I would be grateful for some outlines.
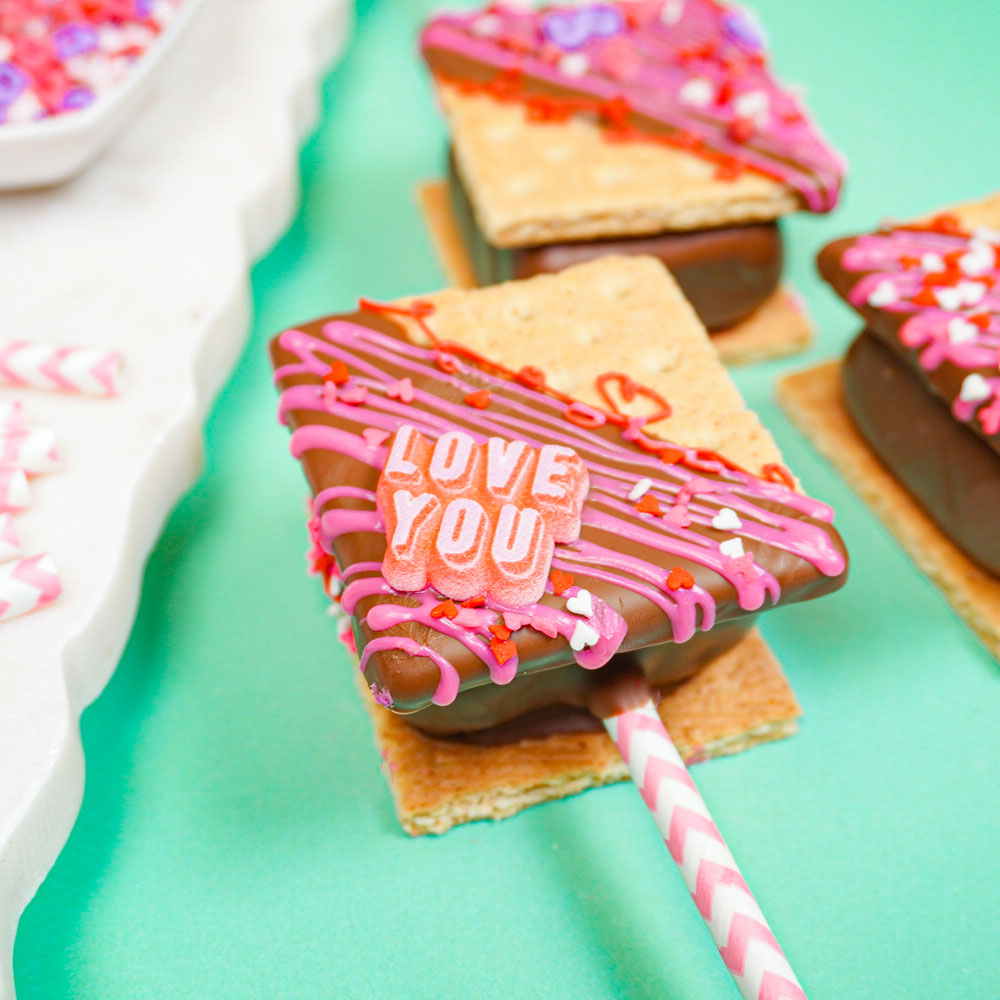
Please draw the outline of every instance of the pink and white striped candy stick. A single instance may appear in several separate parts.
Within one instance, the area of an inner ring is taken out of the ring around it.
[[[20,553],[20,542],[14,524],[14,519],[12,513],[1,513],[0,518],[0,563],[8,562]]]
[[[30,488],[24,470],[17,468],[5,468],[0,465],[0,513],[15,512],[27,508],[30,504]]]
[[[0,402],[0,434],[5,434],[27,430],[28,425],[23,405],[18,399],[7,402]]]
[[[52,602],[61,594],[62,586],[54,562],[49,554],[42,554],[0,565],[0,622],[41,608]]]
[[[52,431],[46,428],[33,428],[11,431],[0,430],[0,468],[22,468],[26,473],[37,474],[52,472],[60,466],[60,460],[55,436]]]
[[[745,1000],[805,1000],[805,995],[701,797],[651,701],[642,706],[602,720],[628,768],[719,949],[721,955]]]
[[[122,361],[120,353],[88,348],[56,345],[18,340],[0,340],[0,384],[108,396],[117,394]]]

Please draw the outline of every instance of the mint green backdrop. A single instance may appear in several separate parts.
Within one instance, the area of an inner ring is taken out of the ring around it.
[[[480,822],[438,838],[409,839],[398,829],[345,656],[337,647],[319,586],[304,574],[303,481],[276,420],[264,345],[269,334],[306,317],[348,307],[359,294],[388,298],[443,283],[412,200],[413,185],[441,169],[444,134],[413,46],[426,1],[389,2],[362,2],[353,48],[325,85],[322,125],[303,153],[304,203],[290,232],[252,274],[257,317],[245,354],[208,422],[205,474],[173,515],[148,567],[139,617],[116,677],[82,721],[88,778],[82,812],[64,852],[22,920],[16,946],[16,976],[21,1000],[184,998],[607,998],[699,1000],[737,995],[634,789],[624,784],[540,807],[498,824]],[[737,372],[736,379],[812,492],[834,503],[854,561],[848,587],[831,598],[765,615],[763,627],[799,694],[806,715],[796,738],[695,768],[697,781],[811,998],[994,998],[1000,995],[998,709],[1000,669],[873,517],[775,408],[771,389],[778,373],[843,350],[857,323],[813,277],[812,256],[826,238],[1000,187],[998,118],[1000,10],[994,0],[811,3],[759,0],[781,74],[805,85],[815,114],[852,163],[846,198],[834,217],[790,220],[788,266],[820,326],[819,344],[804,357]]]

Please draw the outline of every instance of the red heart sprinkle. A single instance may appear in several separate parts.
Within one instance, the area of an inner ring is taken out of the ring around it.
[[[650,514],[656,516],[662,516],[662,511],[661,506],[656,496],[650,493],[646,493],[634,507],[638,512]]]
[[[468,405],[478,409],[485,409],[490,405],[491,399],[490,391],[483,389],[466,394],[464,401]]]
[[[511,635],[511,631],[506,625],[499,621],[488,626],[489,631],[494,635],[497,640],[504,642],[509,639]]]
[[[350,377],[349,371],[346,364],[342,361],[338,359],[333,362],[329,369],[323,377],[323,382],[331,382],[336,385],[340,385],[346,383]]]
[[[559,570],[552,570],[550,577],[552,583],[554,594],[560,595],[574,584],[574,576],[570,573]]]
[[[452,600],[448,599],[438,604],[432,608],[430,613],[432,618],[439,619],[443,617],[450,619],[454,619],[458,613],[458,609]]]
[[[686,456],[683,450],[675,448],[664,448],[659,451],[659,456],[661,460],[668,464],[674,464],[680,461]]]
[[[540,369],[534,366],[524,366],[517,374],[517,380],[527,387],[535,389],[541,389],[545,384],[545,375]]]
[[[461,602],[461,606],[464,608],[475,608],[482,607],[485,603],[485,596],[477,596]]]
[[[490,642],[490,647],[498,663],[502,665],[517,654],[517,650],[516,644],[511,640],[503,641],[495,638]]]
[[[672,591],[680,589],[689,589],[693,587],[695,582],[691,573],[687,570],[679,566],[676,566],[671,569],[667,579],[667,588]]]

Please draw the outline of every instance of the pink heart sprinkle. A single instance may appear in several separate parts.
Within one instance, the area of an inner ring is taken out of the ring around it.
[[[405,403],[413,402],[414,394],[414,388],[410,377],[406,377],[387,387],[386,394],[389,398],[396,398]]]
[[[503,613],[504,625],[513,632],[531,623],[531,616],[510,612]]]
[[[481,612],[479,609],[465,608],[459,608],[456,616],[453,620],[455,624],[469,628],[477,627],[480,623],[480,618]]]
[[[536,616],[531,618],[529,625],[537,631],[551,638],[555,638],[558,633],[558,627],[555,621],[549,618],[541,616]]]
[[[366,428],[362,431],[362,435],[368,445],[373,448],[377,447],[390,437],[389,432],[376,428]]]
[[[368,394],[368,388],[350,383],[341,388],[338,393],[340,401],[351,405],[360,405],[364,403]]]
[[[664,521],[676,527],[686,528],[691,524],[691,520],[687,506],[683,504],[676,504],[664,512],[662,516]]]
[[[322,398],[324,406],[329,409],[336,403],[338,396],[337,388],[331,381],[323,384],[322,394]]]

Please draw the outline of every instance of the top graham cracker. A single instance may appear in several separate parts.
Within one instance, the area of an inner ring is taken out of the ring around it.
[[[610,256],[569,268],[557,275],[544,275],[474,290],[447,290],[418,297],[435,305],[434,325],[437,336],[459,343],[495,361],[518,369],[526,360],[545,371],[549,385],[590,405],[603,406],[594,383],[596,373],[625,370],[635,381],[652,387],[673,404],[670,418],[648,426],[652,432],[684,444],[715,450],[747,469],[759,472],[764,465],[781,462],[781,454],[769,433],[746,406],[694,312],[669,273],[654,258],[641,256]],[[400,319],[416,343],[427,343],[414,321]],[[643,413],[640,400],[625,407]]]
[[[436,90],[450,126],[456,164],[483,235],[494,246],[506,248],[579,240],[634,236],[770,221],[801,207],[797,193],[776,180],[748,171],[731,181],[717,178],[715,165],[697,156],[667,146],[635,142],[609,142],[598,125],[579,116],[560,123],[529,122],[519,104],[502,104],[487,96],[464,94],[454,87],[441,83]]]

